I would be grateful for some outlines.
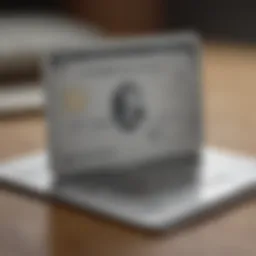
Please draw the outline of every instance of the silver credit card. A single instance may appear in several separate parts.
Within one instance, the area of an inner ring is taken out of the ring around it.
[[[64,174],[109,170],[122,171],[128,166],[134,166],[166,157],[173,157],[190,154],[198,151],[201,145],[202,136],[201,121],[200,76],[200,44],[196,35],[189,33],[175,35],[168,35],[152,37],[131,39],[123,39],[110,42],[98,43],[94,47],[81,50],[60,52],[51,55],[45,63],[45,78],[49,123],[49,143],[53,168],[59,173]]]

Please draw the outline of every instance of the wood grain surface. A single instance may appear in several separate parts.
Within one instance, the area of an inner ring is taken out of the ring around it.
[[[222,215],[201,223],[175,234],[166,234],[162,236],[153,236],[125,228],[58,205],[53,205],[44,203],[2,190],[0,190],[0,256],[105,256],[152,256],[178,255],[185,256],[224,256],[228,255],[241,256],[256,256],[256,200],[252,199],[241,206],[236,207]],[[205,47],[204,62],[204,95],[206,140],[208,144],[232,149],[256,156],[256,116],[253,111],[256,107],[256,49],[251,48],[209,44]],[[45,123],[42,116],[26,116],[0,120],[0,160],[15,156],[45,147]]]

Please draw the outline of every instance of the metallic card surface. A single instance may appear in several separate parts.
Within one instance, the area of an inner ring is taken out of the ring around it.
[[[177,156],[197,152],[201,144],[200,84],[200,55],[197,37],[189,33],[175,36],[163,36],[152,38],[143,38],[120,42],[106,43],[90,49],[53,54],[46,64],[46,87],[48,103],[49,129],[49,140],[53,166],[59,173],[70,174],[77,172],[88,172],[110,168],[114,170],[121,170],[120,166],[134,165],[164,157]]]

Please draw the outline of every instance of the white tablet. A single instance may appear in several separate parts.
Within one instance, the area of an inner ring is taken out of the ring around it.
[[[177,162],[167,166],[159,166],[152,169],[126,173],[116,173],[111,175],[94,173],[82,175],[74,175],[74,178],[60,181],[56,176],[56,172],[48,167],[48,152],[29,155],[0,164],[0,187],[16,192],[20,195],[29,195],[52,202],[60,202],[71,209],[77,209],[97,215],[109,220],[152,232],[178,229],[189,223],[201,220],[201,217],[209,217],[221,210],[226,209],[231,205],[256,196],[256,159],[254,158],[214,148],[205,148],[200,152],[201,161],[196,164],[187,161]],[[197,178],[193,182],[189,181],[189,176],[183,176],[190,171],[197,173]]]

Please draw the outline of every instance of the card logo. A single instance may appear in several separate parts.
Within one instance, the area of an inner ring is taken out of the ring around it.
[[[126,131],[133,131],[139,127],[142,123],[145,118],[145,113],[146,113],[141,89],[136,83],[132,82],[124,82],[119,85],[113,94],[112,103],[112,113],[114,121],[118,127]]]

